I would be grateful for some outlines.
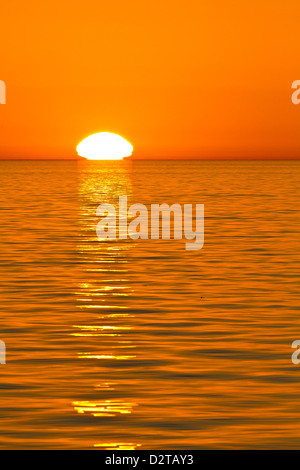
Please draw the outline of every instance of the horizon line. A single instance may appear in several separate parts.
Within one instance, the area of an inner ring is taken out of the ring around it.
[[[188,161],[195,160],[200,161],[217,160],[215,161],[237,160],[241,161],[246,160],[259,160],[263,161],[268,160],[300,160],[300,156],[298,157],[149,157],[139,158],[125,157],[119,160],[102,159],[96,160],[88,159],[83,157],[81,158],[47,158],[49,157],[35,158],[20,157],[4,158],[0,157],[0,161],[148,161],[146,160],[155,161],[167,161],[165,160],[174,161]]]

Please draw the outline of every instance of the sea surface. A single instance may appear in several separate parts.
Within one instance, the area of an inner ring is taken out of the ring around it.
[[[300,161],[131,161],[118,162],[60,161],[0,161],[0,339],[6,343],[6,364],[0,364],[0,449],[280,449],[300,447],[300,366],[292,363],[292,342],[300,338],[300,212]],[[205,241],[201,251],[186,251],[184,240],[136,240],[98,241],[96,208],[103,203],[118,205],[118,197],[127,195],[129,204],[205,204]]]

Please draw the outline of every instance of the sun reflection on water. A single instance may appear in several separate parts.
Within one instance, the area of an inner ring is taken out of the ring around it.
[[[126,443],[104,443],[94,444],[94,447],[100,447],[105,449],[106,450],[136,450],[138,446],[139,448],[141,445],[142,444],[130,443],[124,442]]]
[[[97,381],[94,385],[94,393],[98,394],[98,399],[75,400],[72,404],[76,412],[81,415],[91,415],[100,421],[131,414],[137,403],[111,395],[112,393],[120,395],[119,382],[106,380],[115,372],[118,377],[118,371],[120,366],[114,365],[112,371],[109,364],[133,360],[136,356],[128,352],[137,347],[127,335],[132,334],[134,327],[127,323],[135,317],[130,311],[125,313],[124,310],[129,310],[128,304],[124,305],[124,300],[133,294],[133,290],[129,283],[125,267],[128,263],[127,252],[134,246],[133,242],[111,243],[97,241],[95,229],[97,221],[96,214],[96,207],[103,202],[113,203],[121,195],[130,193],[130,183],[127,172],[120,167],[116,167],[115,171],[103,164],[97,165],[94,161],[91,168],[90,163],[86,164],[80,189],[80,194],[82,202],[81,219],[82,227],[82,236],[78,244],[78,250],[83,268],[82,277],[85,281],[80,283],[76,292],[77,298],[77,314],[76,321],[72,326],[75,331],[69,335],[82,338],[82,349],[76,354],[79,360],[101,361],[101,369],[97,369]],[[120,432],[120,442],[112,442],[94,443],[94,447],[117,450],[134,450],[142,444],[122,441],[124,437]],[[97,337],[101,337],[101,342],[97,342]]]
[[[116,356],[114,355],[98,355],[90,353],[82,352],[83,353],[78,353],[78,358],[89,359],[96,359],[119,360],[123,360],[135,358],[137,356],[129,355]]]
[[[99,402],[83,401],[73,402],[74,409],[80,414],[89,413],[96,417],[105,416],[115,416],[118,414],[131,414],[133,407],[138,405],[136,403],[124,402],[119,401],[115,400],[105,400]]]

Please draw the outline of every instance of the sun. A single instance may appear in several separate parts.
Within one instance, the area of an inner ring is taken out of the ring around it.
[[[76,150],[77,150],[78,155],[86,158],[90,160],[120,160],[123,158],[131,155],[133,150],[133,146],[129,142],[119,135],[113,133],[107,132],[101,132],[89,136],[79,143]]]

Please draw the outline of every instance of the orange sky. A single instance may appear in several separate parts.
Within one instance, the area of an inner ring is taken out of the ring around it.
[[[0,158],[74,158],[76,145],[88,135],[96,132],[109,131],[120,134],[133,144],[135,158],[183,157],[300,157],[300,107],[291,103],[292,82],[300,78],[299,48],[300,0],[193,0],[182,2],[175,0],[153,0],[149,2],[141,0],[53,0],[49,2],[11,0],[1,3],[1,26],[0,79],[7,83],[7,105],[0,105]]]

